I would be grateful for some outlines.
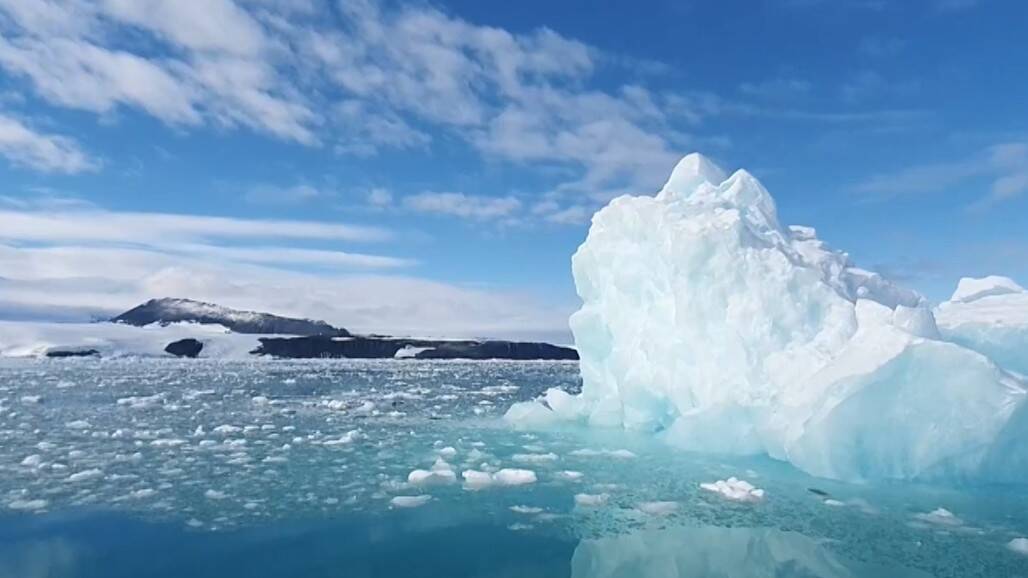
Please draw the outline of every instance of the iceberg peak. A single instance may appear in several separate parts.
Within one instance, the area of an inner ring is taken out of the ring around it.
[[[727,174],[717,165],[707,157],[699,153],[694,152],[683,157],[676,165],[660,193],[660,197],[670,197],[690,194],[699,187],[705,184],[716,187],[726,180]]]
[[[584,304],[569,320],[580,357],[583,390],[577,395],[551,389],[540,401],[514,405],[506,419],[529,428],[563,420],[650,432],[678,448],[693,451],[770,455],[815,475],[844,479],[975,478],[994,481],[1024,480],[1028,472],[1028,445],[1020,441],[1028,427],[1028,382],[1008,360],[988,355],[983,347],[951,338],[950,325],[940,324],[922,297],[850,262],[846,253],[827,248],[812,228],[780,226],[772,196],[753,175],[741,169],[729,176],[700,154],[691,154],[680,161],[658,196],[621,196],[595,214],[588,236],[571,260],[575,284]],[[1016,283],[992,279],[985,289],[1011,291]]]

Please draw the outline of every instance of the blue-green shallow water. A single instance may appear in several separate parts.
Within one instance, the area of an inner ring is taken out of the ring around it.
[[[673,452],[648,438],[607,431],[516,432],[498,419],[512,401],[527,399],[552,386],[577,388],[577,366],[566,363],[350,362],[226,362],[127,360],[98,361],[0,361],[0,578],[47,576],[794,576],[1028,576],[1028,559],[1006,547],[1012,538],[1028,535],[1028,498],[1022,489],[987,487],[953,489],[912,484],[854,485],[814,479],[772,460],[698,456]],[[531,469],[535,483],[471,490],[458,481],[462,470],[496,471],[501,468]],[[735,503],[699,488],[700,482],[742,477],[767,492],[760,502]],[[457,483],[419,487],[406,482],[411,469],[430,469],[441,458],[457,473]],[[391,502],[398,496],[425,496],[423,506],[406,510]],[[929,514],[944,507],[952,517]]]

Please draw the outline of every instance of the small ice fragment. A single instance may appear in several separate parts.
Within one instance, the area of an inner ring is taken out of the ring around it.
[[[535,483],[537,479],[535,472],[531,470],[511,468],[504,468],[492,475],[497,484],[507,486],[514,486]]]
[[[205,491],[204,495],[207,499],[216,500],[221,500],[226,498],[226,494],[224,492],[211,489]]]
[[[843,507],[846,505],[845,503],[835,499],[828,498],[823,501],[824,505],[835,507]]]
[[[1026,556],[1028,556],[1028,538],[1022,537],[1012,539],[1007,545],[1007,548],[1016,553]]]
[[[398,508],[412,508],[419,507],[429,502],[433,498],[429,495],[418,495],[416,496],[399,496],[393,497],[390,501],[391,506]]]
[[[77,420],[66,423],[65,426],[70,429],[88,429],[90,426],[89,422],[85,420]]]
[[[964,522],[948,510],[941,507],[927,513],[919,513],[914,515],[915,519],[933,524],[948,526],[959,526]]]
[[[545,511],[541,508],[522,505],[510,506],[510,510],[515,513],[529,515],[539,514]]]
[[[580,494],[575,494],[574,499],[576,506],[587,507],[597,507],[606,504],[609,498],[609,494],[604,493],[602,494],[592,494],[578,493]]]
[[[145,488],[134,491],[129,494],[129,497],[133,499],[144,499],[152,496],[156,494],[156,490],[149,488]]]
[[[568,470],[556,472],[555,477],[558,479],[566,481],[577,481],[581,480],[584,476],[583,472]]]
[[[269,399],[265,396],[254,396],[251,400],[253,404],[260,405],[266,405],[269,403]]]
[[[67,479],[70,482],[79,482],[94,479],[102,476],[102,471],[94,468],[81,471],[70,475]]]
[[[20,465],[25,467],[29,467],[36,468],[40,467],[42,463],[42,457],[38,454],[33,454],[26,457],[21,461]]]
[[[451,470],[446,469],[434,470],[425,470],[417,469],[410,472],[408,476],[408,483],[415,485],[444,485],[456,482],[456,473]]]
[[[552,452],[550,453],[513,454],[512,459],[513,461],[517,462],[533,464],[540,464],[549,463],[557,461],[558,456]]]
[[[731,477],[726,480],[721,480],[711,483],[701,483],[700,487],[705,490],[716,493],[729,500],[744,502],[755,502],[764,499],[764,490],[755,487],[747,481],[738,479],[734,477]]]
[[[25,395],[20,398],[20,401],[24,404],[37,404],[41,402],[43,396],[37,395]]]
[[[643,502],[638,505],[638,509],[644,513],[655,516],[666,516],[676,511],[679,506],[678,502],[672,501],[655,501],[653,502]]]
[[[224,435],[228,435],[236,433],[243,431],[239,427],[227,424],[226,424],[215,427],[212,432]]]
[[[491,473],[475,470],[464,470],[462,474],[465,489],[474,490],[482,489],[492,485],[493,480]]]
[[[453,459],[457,454],[457,450],[451,446],[448,446],[438,450],[438,453],[442,458],[447,459]]]

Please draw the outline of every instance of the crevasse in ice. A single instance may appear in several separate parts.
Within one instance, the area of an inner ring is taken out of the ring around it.
[[[569,320],[580,353],[583,388],[579,396],[552,389],[539,400],[513,406],[505,417],[521,427],[540,427],[563,421],[654,432],[675,446],[694,451],[771,455],[815,475],[844,479],[969,479],[1023,481],[1028,473],[1028,423],[1023,357],[990,342],[994,325],[974,307],[977,300],[1025,298],[1021,303],[1028,312],[1028,294],[1010,280],[964,281],[955,301],[938,308],[943,324],[921,296],[851,264],[846,254],[825,247],[812,228],[781,225],[773,198],[757,179],[742,169],[729,176],[705,157],[694,153],[682,159],[657,196],[620,196],[595,215],[587,238],[573,257],[573,274],[583,305]]]

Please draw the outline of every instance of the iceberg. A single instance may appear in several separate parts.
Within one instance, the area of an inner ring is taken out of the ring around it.
[[[551,388],[540,399],[511,406],[505,418],[519,427],[536,428],[567,422],[651,432],[674,446],[691,451],[766,455],[789,462],[812,475],[846,480],[921,479],[1023,481],[1028,471],[1026,389],[1024,352],[1018,356],[1008,338],[1026,333],[993,332],[997,327],[984,312],[993,300],[1028,313],[1028,296],[1012,281],[963,282],[958,301],[933,309],[922,296],[854,265],[846,254],[827,247],[812,228],[781,225],[773,198],[757,179],[743,169],[729,175],[700,154],[683,157],[657,196],[619,196],[594,216],[587,238],[572,258],[574,280],[583,305],[569,320],[581,360],[582,392],[576,396]]]

